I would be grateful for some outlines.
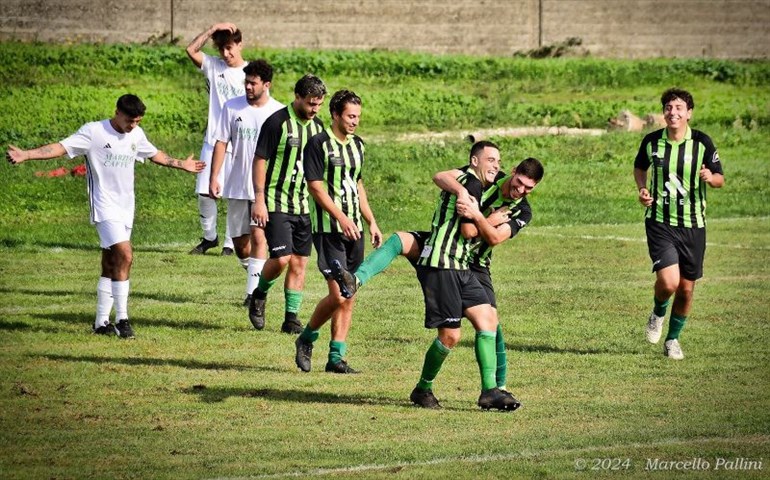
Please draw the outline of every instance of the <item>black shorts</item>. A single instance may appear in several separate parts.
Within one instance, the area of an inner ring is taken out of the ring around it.
[[[286,256],[291,254],[305,257],[309,257],[312,251],[311,228],[310,215],[297,215],[272,212],[268,214],[269,220],[265,228],[265,234],[269,249],[269,254],[270,258],[276,258]]]
[[[348,239],[341,234],[333,233],[324,233],[320,234],[312,234],[313,243],[318,254],[318,258],[317,262],[318,268],[327,280],[331,279],[330,262],[335,259],[339,261],[342,267],[352,272],[355,271],[362,262],[364,257],[364,239],[363,235],[359,239],[354,241]]]
[[[496,308],[496,298],[492,282],[490,270],[484,267],[476,266],[472,264],[470,268],[478,280],[487,295],[488,303],[490,303],[492,307]]]
[[[418,248],[418,252],[422,252],[426,241],[429,239],[431,231],[410,231],[406,233],[408,233],[414,237],[416,244]],[[407,257],[410,263],[416,268],[419,257],[419,253],[415,260],[413,260]]]
[[[486,293],[474,273],[469,270],[460,270],[440,269],[422,266],[416,266],[417,276],[423,291],[425,306],[425,328],[459,328],[465,310],[478,305],[489,304]]]
[[[703,267],[706,245],[706,232],[704,228],[673,227],[667,224],[647,219],[645,225],[649,254],[652,261],[652,271],[654,272],[678,263],[681,277],[691,281],[695,281],[703,276]]]

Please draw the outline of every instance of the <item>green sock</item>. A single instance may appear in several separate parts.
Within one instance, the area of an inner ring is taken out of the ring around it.
[[[496,387],[495,373],[497,365],[496,360],[496,331],[478,331],[476,332],[474,349],[479,366],[481,378],[481,385],[482,391],[488,390]]]
[[[329,352],[328,359],[329,363],[334,364],[339,362],[344,359],[346,352],[347,347],[346,342],[342,341],[336,341],[332,340],[329,344]]]
[[[366,257],[355,273],[360,285],[365,284],[369,279],[385,270],[391,264],[393,260],[401,254],[403,246],[400,239],[397,234],[393,234],[381,246]]]
[[[672,313],[669,323],[669,328],[668,333],[666,337],[666,341],[678,338],[686,322],[687,317],[678,315]]]
[[[305,342],[313,343],[317,340],[320,334],[319,330],[313,330],[307,325],[302,332],[299,337]]]
[[[507,355],[501,324],[498,323],[496,339],[496,358],[497,362],[495,375],[496,379],[496,384],[498,388],[506,388],[507,372]]]
[[[284,293],[285,293],[285,311],[288,313],[292,313],[297,314],[300,309],[303,297],[303,292],[294,290],[286,289]]]
[[[451,351],[451,350],[442,344],[437,337],[432,343],[426,353],[420,379],[417,385],[417,387],[423,390],[430,390],[434,381],[441,368],[443,363]]]
[[[666,314],[667,308],[670,302],[670,298],[663,300],[664,301],[659,300],[654,295],[654,307],[653,312],[656,316],[660,317],[664,317]]]
[[[276,279],[270,280],[266,280],[264,276],[260,275],[259,278],[257,288],[255,292],[254,292],[257,297],[262,299],[266,298],[268,292],[276,282]]]

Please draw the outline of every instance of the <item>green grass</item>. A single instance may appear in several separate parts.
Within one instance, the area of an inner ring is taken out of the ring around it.
[[[316,345],[314,372],[300,374],[293,365],[293,338],[278,332],[282,296],[278,287],[270,298],[266,331],[254,332],[237,300],[241,299],[243,274],[231,258],[186,256],[182,248],[137,248],[131,295],[132,318],[139,338],[134,342],[90,336],[97,251],[30,246],[1,249],[3,285],[0,326],[3,417],[0,426],[4,477],[195,478],[298,474],[311,477],[320,468],[336,475],[398,476],[521,477],[580,476],[573,466],[576,459],[631,458],[631,472],[641,476],[646,459],[767,457],[770,419],[767,292],[770,282],[767,218],[712,221],[705,279],[699,282],[694,311],[682,338],[686,360],[674,364],[642,338],[651,282],[640,224],[534,227],[496,253],[494,273],[509,352],[510,384],[525,406],[514,414],[482,413],[474,407],[479,384],[469,331],[449,358],[434,389],[446,408],[438,413],[411,408],[407,396],[419,374],[421,358],[433,335],[421,327],[421,293],[411,268],[403,259],[361,291],[350,338],[349,360],[363,374],[340,378],[319,371],[327,353],[328,328]],[[319,274],[312,269],[306,293],[305,314],[324,293]]]
[[[295,369],[293,338],[279,333],[283,294],[279,284],[269,296],[266,330],[254,332],[241,305],[245,275],[233,258],[186,255],[199,233],[192,176],[151,165],[137,166],[137,211],[130,303],[136,341],[96,338],[90,334],[99,266],[97,235],[89,224],[83,178],[40,179],[33,172],[76,164],[80,160],[0,164],[0,414],[0,470],[2,478],[363,478],[565,478],[670,477],[673,473],[647,471],[648,459],[709,461],[709,471],[677,471],[680,478],[768,478],[770,451],[770,186],[767,62],[553,60],[501,59],[374,53],[264,52],[280,67],[274,95],[285,100],[298,73],[316,67],[332,87],[351,86],[366,102],[360,134],[369,141],[364,176],[372,206],[383,232],[427,227],[436,195],[431,173],[465,163],[468,145],[457,140],[394,141],[397,132],[552,124],[597,126],[625,105],[640,113],[653,110],[673,71],[681,73],[698,101],[693,124],[713,137],[727,172],[725,188],[709,191],[709,225],[705,277],[698,282],[693,311],[682,336],[685,361],[672,363],[644,339],[643,326],[651,306],[652,284],[641,217],[631,173],[640,134],[614,133],[598,137],[498,138],[506,170],[528,155],[542,159],[547,175],[532,195],[534,223],[496,251],[493,273],[509,354],[509,384],[525,406],[513,414],[481,412],[475,406],[479,386],[469,327],[439,376],[434,390],[446,408],[427,412],[410,406],[408,398],[434,333],[422,327],[422,297],[413,270],[403,258],[361,290],[349,339],[349,361],[363,374],[337,377],[323,372],[329,334],[327,326],[315,348],[314,371],[305,375]],[[110,115],[115,96],[129,89],[141,93],[151,109],[142,125],[159,146],[178,156],[199,150],[205,102],[201,78],[187,65],[180,48],[51,46],[0,43],[6,65],[29,65],[27,71],[3,70],[8,88],[0,93],[0,141],[30,147],[71,134],[81,123]],[[312,257],[301,318],[305,320],[326,289]],[[718,458],[763,460],[763,470],[714,470]],[[620,459],[621,471],[601,469],[601,459]]]

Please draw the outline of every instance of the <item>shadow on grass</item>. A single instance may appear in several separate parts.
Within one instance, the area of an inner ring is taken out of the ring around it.
[[[8,322],[0,319],[0,331],[24,331],[35,332],[56,333],[60,333],[60,330],[52,327],[48,327],[36,325],[32,325],[27,323],[21,322]]]
[[[520,343],[506,343],[506,349],[509,351],[524,353],[539,353],[585,355],[614,354],[625,354],[630,353],[626,350],[620,350],[605,348],[589,348],[585,349],[571,348],[566,348],[550,345],[528,345]],[[474,348],[474,339],[466,338],[460,341],[458,346],[469,348]]]
[[[0,238],[0,248],[17,248],[40,249],[63,249],[68,250],[91,251],[95,253],[100,253],[101,249],[98,244],[98,238],[95,237],[93,243],[89,241],[88,243],[78,242],[48,241],[18,239],[14,238]],[[170,248],[164,246],[146,245],[137,245],[132,245],[134,252],[168,253],[177,254],[187,254],[186,249],[190,247]],[[99,262],[98,257],[95,261]]]
[[[96,282],[94,282],[94,291],[87,291],[80,289],[75,289],[67,291],[63,290],[27,289],[16,289],[4,287],[0,287],[0,293],[11,293],[38,296],[56,296],[85,295],[93,298],[95,306],[96,300],[96,295],[95,286]],[[152,300],[161,302],[178,303],[183,304],[192,303],[196,303],[190,296],[173,295],[165,293],[150,294],[141,292],[130,292],[130,298],[134,298]]]
[[[203,362],[195,360],[188,360],[153,358],[131,357],[116,357],[84,356],[49,354],[36,354],[31,356],[56,361],[96,363],[110,363],[133,366],[170,366],[190,369],[213,370],[259,371],[270,372],[283,372],[283,370],[275,367],[255,366],[244,365],[222,362]]]
[[[181,390],[185,393],[199,396],[202,401],[208,403],[214,403],[221,402],[231,397],[254,398],[262,398],[266,400],[299,403],[315,403],[361,405],[400,406],[412,406],[407,398],[399,399],[361,394],[362,395],[342,394],[314,391],[307,391],[292,389],[276,389],[272,388],[256,389],[225,387],[210,387],[202,385],[197,385]],[[450,408],[444,408],[441,410],[453,410]]]
[[[225,329],[225,327],[194,320],[175,321],[154,319],[149,319],[142,317],[131,317],[131,323],[135,330],[146,326],[159,327],[170,327],[176,329],[217,330]],[[83,324],[89,326],[93,324],[94,318],[93,314],[57,313],[47,313],[45,314],[33,314],[32,317],[37,318],[71,324]],[[137,334],[141,334],[140,330]]]

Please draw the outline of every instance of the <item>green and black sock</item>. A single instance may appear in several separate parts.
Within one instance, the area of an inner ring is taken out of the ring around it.
[[[276,281],[275,279],[271,280],[266,280],[265,277],[260,275],[258,283],[256,288],[253,293],[254,297],[258,299],[265,299],[269,290],[270,290]]]
[[[495,374],[496,380],[496,384],[498,388],[505,389],[507,378],[507,354],[501,324],[498,323],[496,339],[496,361],[497,361]]]
[[[669,328],[668,333],[666,337],[666,341],[676,339],[678,339],[681,332],[685,325],[687,318],[686,316],[683,316],[672,313],[669,323]]]
[[[318,338],[320,334],[319,330],[312,330],[308,324],[303,330],[299,336],[302,341],[306,343],[314,343]]]
[[[382,245],[366,257],[355,273],[360,285],[365,284],[369,279],[385,270],[392,262],[397,257],[401,254],[403,246],[399,237],[397,234],[392,234]]]
[[[301,306],[303,297],[303,292],[294,290],[287,289],[284,291],[285,297],[285,321],[296,323],[298,323],[297,316]]]
[[[661,317],[665,317],[670,301],[670,297],[662,301],[658,299],[658,298],[654,296],[654,307],[653,312],[656,316]]]
[[[347,347],[346,342],[342,341],[336,341],[332,340],[329,344],[329,349],[328,362],[331,364],[336,364],[343,360],[346,354]]]
[[[496,331],[477,331],[475,338],[474,348],[481,378],[481,387],[482,391],[488,390],[496,387],[495,373],[497,365],[496,352]]]
[[[420,379],[416,387],[422,390],[430,390],[434,381],[451,350],[442,344],[437,337],[432,343],[426,353]]]

